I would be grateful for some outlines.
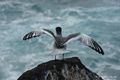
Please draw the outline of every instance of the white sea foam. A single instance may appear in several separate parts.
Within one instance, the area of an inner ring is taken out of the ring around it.
[[[69,54],[65,54],[65,57],[71,57],[76,56],[80,58],[84,64],[94,71],[95,72],[103,76],[106,75],[111,75],[109,71],[109,70],[114,71],[114,75],[118,77],[119,76],[118,72],[116,72],[120,70],[120,64],[119,66],[120,58],[119,60],[120,54],[119,56],[120,49],[119,45],[120,45],[119,41],[120,27],[119,28],[120,22],[120,14],[119,16],[120,11],[120,7],[118,6],[118,2],[120,1],[115,1],[103,0],[103,2],[97,3],[95,3],[100,5],[95,6],[95,4],[89,5],[91,2],[89,3],[81,1],[73,1],[75,0],[67,1],[68,0],[62,1],[55,1],[51,2],[46,0],[42,1],[34,0],[27,1],[29,0],[3,0],[1,1],[0,2],[0,35],[0,42],[1,40],[0,47],[0,65],[1,71],[0,69],[0,74],[2,73],[2,77],[0,76],[0,80],[16,80],[21,74],[27,70],[32,68],[43,62],[49,61],[54,59],[54,56],[46,56],[52,52],[52,38],[44,35],[35,39],[27,40],[29,41],[24,41],[22,40],[23,36],[29,32],[30,31],[37,30],[42,28],[46,28],[51,30],[54,32],[56,26],[61,26],[63,29],[63,36],[65,35],[66,36],[70,34],[70,33],[81,32],[85,33],[90,36],[98,42],[102,47],[105,53],[105,55],[104,56],[100,55],[96,52],[90,49],[86,46],[83,44],[78,43],[80,42],[72,42],[68,44],[68,49],[70,52]],[[100,3],[105,3],[103,4]]]

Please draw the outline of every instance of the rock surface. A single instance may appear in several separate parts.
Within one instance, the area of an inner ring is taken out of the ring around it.
[[[63,61],[59,60],[55,61],[56,60],[49,61],[45,63],[43,63],[39,65],[33,69],[27,71],[21,75],[18,79],[19,80],[103,80],[102,78],[95,73],[92,72],[83,65],[79,59],[80,58],[74,57],[72,58],[68,58]]]

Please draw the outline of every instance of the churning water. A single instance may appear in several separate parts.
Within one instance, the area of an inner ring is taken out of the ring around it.
[[[99,43],[103,49],[105,53],[105,55],[101,55],[78,41],[69,43],[68,46],[67,50],[72,51],[69,53],[65,54],[65,58],[71,57],[75,57],[75,56],[79,57],[83,64],[91,70],[101,76],[102,76],[103,79],[108,80],[120,80],[120,0],[0,0],[0,80],[15,80],[24,72],[36,66],[41,63],[54,59],[54,56],[48,56],[48,54],[52,52],[52,46],[51,46],[53,39],[50,37],[46,35],[36,38],[25,41],[22,40],[23,36],[27,33],[34,30],[38,30],[42,28],[45,28],[55,32],[55,27],[60,26],[63,28],[63,35],[66,36],[70,34],[71,33],[79,32],[84,33],[92,37],[95,41]],[[58,55],[57,58],[61,59],[61,55]]]

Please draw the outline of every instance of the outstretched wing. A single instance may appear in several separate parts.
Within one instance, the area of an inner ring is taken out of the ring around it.
[[[53,32],[49,30],[45,29],[42,29],[38,31],[34,31],[30,32],[23,37],[23,40],[26,40],[32,38],[38,37],[42,35],[42,34],[46,34],[52,36],[55,40],[55,36]]]
[[[66,38],[66,39],[64,43],[65,44],[66,44],[72,41],[77,40],[81,41],[83,43],[96,51],[103,55],[104,55],[104,52],[98,43],[96,42],[90,37],[82,33],[74,33],[76,34],[72,34],[67,37]]]

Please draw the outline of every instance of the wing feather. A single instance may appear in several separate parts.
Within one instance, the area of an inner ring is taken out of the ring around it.
[[[78,40],[86,45],[96,51],[99,52],[99,53],[104,55],[104,53],[102,49],[98,43],[96,42],[90,37],[82,33],[74,33],[76,34],[72,34],[67,37],[66,38],[65,42],[63,43],[66,44],[72,41],[77,40]]]
[[[53,32],[49,30],[45,29],[42,29],[38,31],[32,31],[27,34],[23,37],[23,40],[25,40],[33,38],[38,37],[44,34],[46,34],[52,36],[55,40],[55,36]]]

